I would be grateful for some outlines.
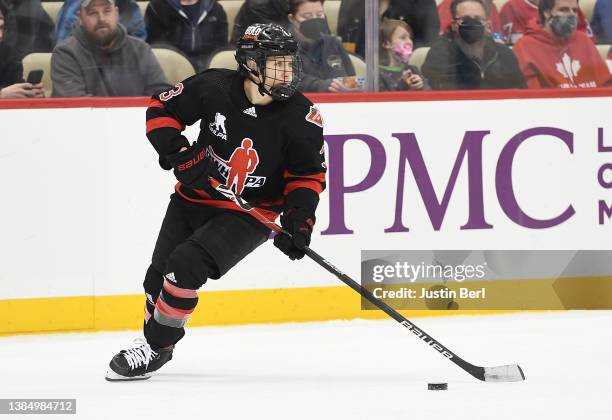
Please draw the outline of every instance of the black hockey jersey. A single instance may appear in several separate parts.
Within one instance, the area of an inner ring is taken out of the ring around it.
[[[200,120],[200,131],[197,142],[205,148],[210,159],[214,161],[227,186],[252,204],[272,221],[283,209],[293,207],[305,208],[314,214],[319,199],[318,195],[324,190],[326,167],[323,145],[323,122],[319,110],[304,96],[297,91],[289,100],[281,102],[275,101],[265,106],[253,105],[248,99],[243,88],[244,78],[238,71],[211,69],[195,75],[176,85],[173,90],[153,96],[147,110],[146,132],[148,138],[158,153],[160,165],[165,169],[172,169],[165,158],[190,144],[181,133],[187,125],[191,125]],[[179,183],[175,187],[178,194],[190,201],[221,208],[235,209],[234,205],[216,192],[193,189]]]

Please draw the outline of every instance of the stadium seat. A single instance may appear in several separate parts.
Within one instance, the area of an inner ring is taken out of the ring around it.
[[[225,11],[227,16],[228,26],[228,43],[231,36],[233,30],[234,24],[235,19],[241,6],[242,6],[243,2],[242,0],[220,0],[219,2]]]
[[[51,2],[43,2],[41,3],[43,8],[46,12],[51,18],[54,24],[57,22],[57,16],[61,7],[64,3],[60,1],[53,1]]]
[[[608,53],[610,49],[611,45],[609,44],[598,44],[600,45],[596,45],[596,46],[601,57],[604,61],[604,63],[607,59]]]
[[[497,8],[498,12],[502,12],[501,11],[502,6],[509,0],[493,0],[493,1]]]
[[[140,9],[143,16],[144,17],[145,12],[149,2],[147,1],[137,1],[137,3]]]
[[[354,67],[355,68],[356,76],[365,77],[366,75],[366,64],[361,58],[356,55],[352,54],[349,53],[349,56]]]
[[[209,61],[207,68],[223,68],[227,69],[236,70],[238,67],[234,54],[235,54],[235,49],[228,49],[226,50],[220,50],[213,54]]]
[[[45,97],[51,97],[52,90],[51,71],[51,53],[31,53],[24,57],[22,61],[24,73],[24,79],[26,79],[31,70],[44,70],[42,81],[45,93]]]
[[[422,66],[424,62],[430,47],[422,47],[414,50],[414,52],[410,59],[409,64],[416,66],[421,72],[421,66]]]
[[[179,53],[173,50],[164,48],[154,48],[152,49],[162,68],[169,82],[174,85],[183,80],[195,74],[195,69],[186,57]]]
[[[329,0],[324,2],[324,10],[329,26],[330,30],[332,34],[337,34],[337,29],[339,13],[340,6],[341,0]]]
[[[588,22],[591,22],[593,15],[596,0],[580,0],[579,4]]]

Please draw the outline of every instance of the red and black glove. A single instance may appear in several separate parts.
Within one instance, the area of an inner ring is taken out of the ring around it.
[[[206,155],[206,150],[196,142],[195,144],[186,149],[181,152],[175,153],[166,157],[167,161],[171,164],[175,176],[178,181],[187,186],[192,188],[205,189],[210,186],[208,178],[211,173],[214,164]]]
[[[291,235],[291,237],[286,234],[279,234],[274,237],[274,245],[284,253],[292,260],[300,259],[304,257],[305,253],[305,247],[310,244],[312,230],[314,223],[314,215],[310,212],[306,210],[298,208],[287,209],[280,217],[281,226]]]

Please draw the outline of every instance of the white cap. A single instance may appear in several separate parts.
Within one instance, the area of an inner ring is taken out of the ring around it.
[[[86,7],[87,7],[95,0],[81,0],[81,6]],[[110,5],[114,5],[114,0],[106,0]]]

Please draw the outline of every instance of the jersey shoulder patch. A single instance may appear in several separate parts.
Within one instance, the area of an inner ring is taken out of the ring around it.
[[[314,106],[311,105],[308,113],[305,117],[306,121],[318,126],[319,127],[323,128],[323,121],[322,116],[318,108]]]

